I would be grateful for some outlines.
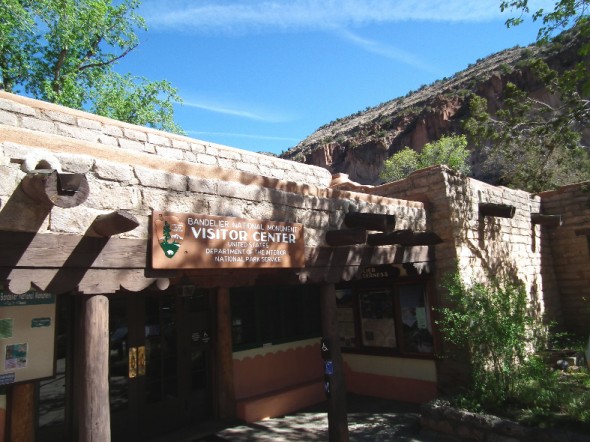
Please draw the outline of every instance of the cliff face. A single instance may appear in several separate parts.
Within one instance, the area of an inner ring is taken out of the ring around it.
[[[527,91],[533,97],[548,104],[557,104],[557,97],[549,93],[528,67],[527,61],[535,57],[544,59],[549,66],[560,71],[572,66],[578,59],[578,43],[572,40],[553,45],[541,47],[534,45],[524,48],[513,48],[492,55],[447,79],[440,80],[431,85],[409,93],[405,96],[386,102],[362,112],[334,121],[322,127],[281,156],[284,158],[325,167],[333,173],[347,173],[352,180],[362,184],[376,184],[380,182],[379,174],[387,158],[407,146],[418,151],[427,143],[434,141],[445,135],[461,133],[463,120],[468,116],[468,97],[474,93],[487,99],[489,112],[493,113],[501,107],[504,88],[509,81]]]

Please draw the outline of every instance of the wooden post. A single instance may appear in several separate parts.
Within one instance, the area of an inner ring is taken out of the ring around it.
[[[343,362],[340,347],[340,339],[338,331],[337,316],[336,297],[334,284],[323,284],[320,291],[322,315],[322,329],[324,341],[328,343],[329,347],[329,360],[332,364],[333,373],[330,375],[326,375],[330,390],[328,396],[328,420],[329,442],[348,442],[349,438],[347,417],[346,400],[346,392],[343,369]]]
[[[217,318],[216,324],[217,346],[216,352],[218,381],[217,386],[217,391],[218,417],[222,419],[226,419],[235,417],[236,411],[235,392],[233,374],[233,353],[231,327],[231,311],[229,289],[225,287],[219,287],[216,294]]]
[[[34,429],[36,426],[34,421],[35,413],[35,386],[34,382],[28,382],[11,386],[9,392],[9,404],[8,409],[9,417],[8,419],[9,427],[8,434],[9,432],[8,442],[34,442],[35,438]]]
[[[85,296],[80,295],[79,300],[79,335],[75,337],[75,348],[76,368],[80,368],[75,375],[75,382],[74,398],[78,438],[78,442],[109,442],[111,438],[108,372],[109,368],[109,302],[107,297],[103,295]]]

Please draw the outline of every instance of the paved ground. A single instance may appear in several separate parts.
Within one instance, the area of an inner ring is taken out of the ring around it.
[[[350,442],[379,442],[383,441],[426,442],[451,442],[459,440],[423,433],[420,426],[419,405],[354,395],[350,395],[347,400],[349,436]],[[303,441],[308,442],[328,440],[326,403],[282,417],[265,420],[250,424],[237,423],[227,424],[226,428],[211,430],[207,434],[203,434],[203,428],[191,434],[178,435],[178,438],[168,438],[167,442],[221,442],[225,441],[236,442],[280,442]]]

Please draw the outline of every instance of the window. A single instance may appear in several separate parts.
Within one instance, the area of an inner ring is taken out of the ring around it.
[[[390,287],[384,288],[373,285],[340,288],[336,291],[338,310],[338,322],[342,348],[346,351],[388,354],[429,355],[433,353],[433,338],[430,306],[426,281],[400,283],[386,282]]]
[[[267,287],[252,287],[232,289],[230,293],[232,316],[232,336],[234,349],[239,350],[261,346],[268,343],[275,344],[321,336],[320,292],[318,286],[301,286]]]

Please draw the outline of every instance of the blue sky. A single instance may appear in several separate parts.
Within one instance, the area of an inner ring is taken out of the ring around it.
[[[529,21],[519,27],[507,29],[504,24],[507,16],[500,13],[498,0],[248,0],[143,0],[139,13],[146,19],[149,30],[141,35],[141,45],[121,61],[117,69],[154,80],[167,79],[177,88],[185,103],[175,109],[177,120],[190,137],[249,150],[279,153],[292,147],[326,123],[395,98],[462,70],[479,59],[505,48],[527,45],[535,40],[536,26]]]

